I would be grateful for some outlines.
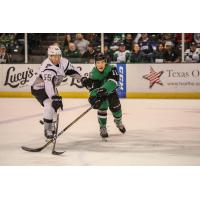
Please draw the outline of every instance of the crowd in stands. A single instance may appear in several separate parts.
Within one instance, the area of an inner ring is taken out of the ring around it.
[[[115,63],[179,63],[182,59],[182,33],[104,33],[104,52],[108,62]],[[84,33],[50,34],[44,33],[40,34],[36,33],[28,33],[28,51],[31,62],[35,59],[39,57],[39,60],[35,60],[35,63],[40,63],[46,56],[46,51],[49,45],[55,42],[57,42],[63,52],[63,56],[68,58],[72,63],[94,63],[94,55],[101,51],[101,34],[95,33]],[[5,33],[0,35],[0,63],[24,63],[24,34],[16,33],[8,34]],[[200,62],[200,33],[185,33],[184,46],[184,58],[185,62]]]
[[[110,62],[121,63],[177,63],[181,62],[182,44],[182,34],[162,33],[164,34],[156,33],[140,33],[134,34],[129,33],[125,34],[105,34],[105,44],[104,51],[107,57]],[[185,49],[185,62],[200,62],[200,34],[198,33],[193,34],[189,33],[185,33],[185,44],[184,42]]]
[[[100,34],[90,33],[92,34],[86,34],[78,33],[76,34],[66,34],[65,39],[63,45],[61,45],[61,47],[63,51],[63,56],[75,61],[78,61],[82,63],[94,63],[94,57],[96,53],[101,51],[101,46],[100,48],[101,40]]]
[[[23,63],[24,61],[24,34],[22,33],[0,33],[0,63]]]

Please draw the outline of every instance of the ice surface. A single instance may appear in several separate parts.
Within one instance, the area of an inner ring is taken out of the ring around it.
[[[123,111],[123,121],[126,127],[127,131],[125,135],[121,134],[115,126],[112,115],[108,111],[108,129],[109,135],[108,142],[102,142],[99,133],[96,110],[92,110],[58,138],[56,146],[57,150],[67,150],[62,156],[55,156],[51,154],[52,144],[46,149],[38,153],[32,153],[23,151],[20,147],[23,145],[31,147],[38,147],[44,144],[43,127],[39,122],[43,115],[41,106],[34,98],[0,98],[0,165],[82,165],[110,165],[114,166],[125,165],[200,165],[200,100],[167,100],[123,99],[121,100]],[[87,99],[64,99],[64,111],[60,113],[60,120],[59,129],[61,130],[89,107]]]

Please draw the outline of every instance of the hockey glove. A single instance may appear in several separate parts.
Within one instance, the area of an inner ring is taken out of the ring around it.
[[[86,77],[82,77],[81,80],[82,86],[88,88],[86,89],[91,89],[92,87],[92,80],[91,79]]]
[[[89,97],[88,102],[89,100],[89,102],[93,108],[94,109],[98,109],[99,108],[101,104],[101,100],[96,97]]]
[[[99,88],[97,91],[97,93],[95,97],[94,96],[90,96],[89,99],[90,104],[92,105],[94,109],[98,109],[103,101],[105,101],[107,97],[107,93],[105,88]]]
[[[107,92],[105,88],[99,88],[97,91],[97,99],[100,99],[102,101],[106,100],[107,96]]]
[[[54,109],[56,113],[58,109],[61,108],[63,111],[63,107],[62,98],[61,96],[55,96],[57,95],[53,96],[52,97],[52,106]]]

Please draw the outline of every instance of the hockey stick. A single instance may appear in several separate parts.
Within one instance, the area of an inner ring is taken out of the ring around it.
[[[56,118],[56,130],[55,128],[56,134],[55,132],[53,143],[52,154],[55,155],[60,155],[64,153],[66,151],[61,151],[59,152],[55,150],[55,149],[57,138],[58,134],[57,136],[58,132],[59,118],[59,113],[57,113]]]
[[[86,114],[92,109],[93,109],[93,106],[90,107],[80,115],[73,121],[60,132],[57,134],[57,138],[58,137],[62,134],[69,128],[74,124]],[[22,149],[26,151],[33,152],[39,152],[46,148],[49,144],[50,144],[56,139],[52,138],[54,139],[49,140],[47,143],[42,146],[38,148],[31,148],[23,146],[21,146]]]

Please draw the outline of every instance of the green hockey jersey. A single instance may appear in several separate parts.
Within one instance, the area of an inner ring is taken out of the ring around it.
[[[92,81],[92,86],[90,92],[90,96],[96,96],[98,88],[105,88],[108,94],[113,92],[118,86],[119,77],[118,72],[115,66],[113,65],[106,64],[105,68],[103,72],[98,71],[98,70],[95,66],[92,70],[89,75],[89,77]]]

